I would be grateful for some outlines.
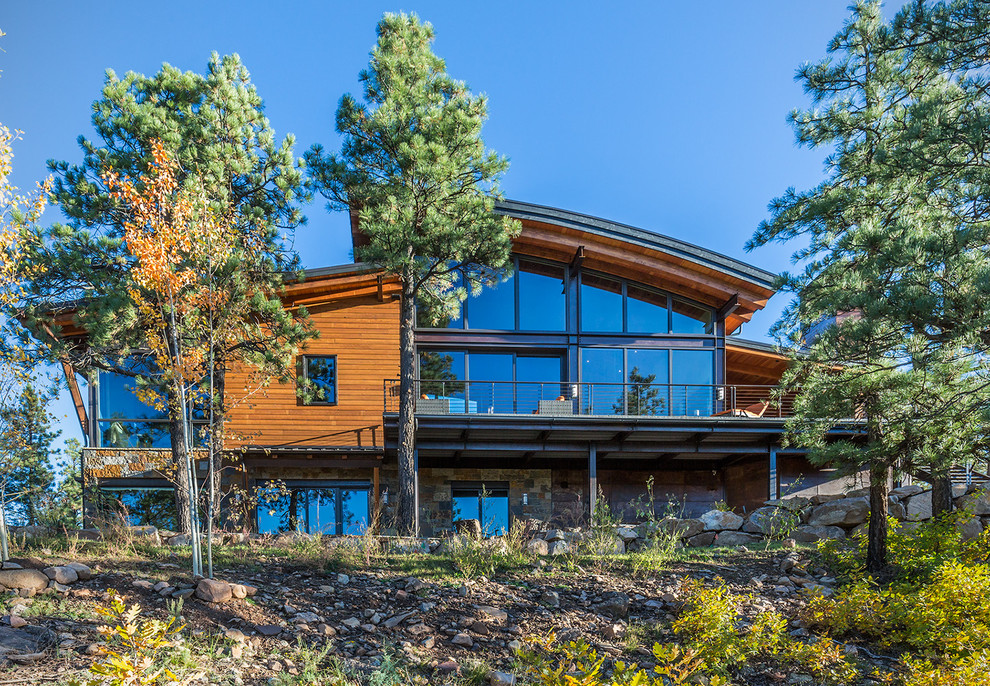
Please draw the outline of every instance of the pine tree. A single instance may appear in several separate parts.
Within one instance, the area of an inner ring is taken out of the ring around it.
[[[59,452],[52,445],[62,431],[52,429],[51,415],[47,408],[52,397],[41,393],[30,383],[23,388],[15,403],[0,406],[0,487],[6,498],[15,497],[11,510],[17,518],[32,526],[39,523],[40,510],[38,506],[46,492],[54,486],[55,479],[51,466],[51,458]]]
[[[801,194],[791,189],[771,204],[771,219],[761,224],[747,248],[801,237],[808,245],[794,254],[804,271],[781,275],[780,286],[798,296],[774,328],[777,335],[795,347],[803,345],[802,332],[823,319],[835,318],[837,323],[820,334],[793,362],[783,380],[784,387],[797,392],[794,417],[787,424],[787,441],[809,447],[812,461],[836,465],[848,472],[870,470],[870,512],[867,568],[875,573],[886,565],[888,485],[894,468],[912,471],[925,464],[944,470],[948,462],[980,442],[978,418],[985,412],[985,379],[981,367],[981,333],[987,330],[986,287],[988,272],[985,234],[968,230],[959,220],[958,178],[929,169],[921,174],[917,154],[923,148],[938,162],[948,158],[924,132],[925,123],[943,114],[930,111],[933,101],[952,84],[916,58],[903,34],[884,21],[879,2],[860,2],[853,7],[851,19],[829,44],[830,58],[801,68],[798,75],[816,108],[791,114],[799,143],[813,147],[831,147],[825,182]],[[829,431],[855,417],[861,419],[862,438],[831,441]]]
[[[503,278],[510,267],[511,238],[519,232],[518,222],[493,214],[498,179],[507,167],[507,160],[486,149],[479,135],[486,116],[486,98],[472,95],[465,85],[446,74],[444,61],[431,51],[434,29],[415,15],[386,14],[377,26],[378,39],[368,69],[361,71],[365,105],[348,94],[342,97],[336,115],[336,130],[345,137],[340,154],[327,154],[317,145],[306,156],[315,184],[329,200],[330,209],[358,211],[361,231],[369,243],[355,250],[357,257],[399,277],[402,289],[400,324],[399,482],[398,523],[404,533],[415,532],[414,454],[415,348],[413,333],[417,300],[437,320],[456,313],[468,290],[474,292]]]
[[[82,136],[83,163],[49,162],[55,177],[52,195],[70,221],[25,237],[20,243],[24,293],[17,305],[42,355],[69,362],[86,373],[104,370],[135,376],[131,358],[148,347],[131,289],[135,257],[128,252],[124,236],[126,210],[107,185],[108,173],[139,182],[150,169],[153,141],[161,141],[178,166],[177,177],[181,188],[201,188],[214,209],[235,218],[236,241],[223,262],[211,265],[215,292],[223,294],[229,306],[206,311],[198,337],[208,340],[214,373],[213,424],[209,433],[215,449],[214,486],[219,484],[226,419],[238,396],[225,388],[226,371],[238,364],[256,372],[256,386],[294,377],[297,348],[314,334],[305,309],[287,310],[281,300],[285,275],[298,269],[298,258],[292,250],[290,234],[303,219],[297,202],[306,196],[299,161],[292,156],[293,136],[278,141],[263,111],[262,102],[238,56],[212,55],[206,75],[180,71],[166,64],[153,77],[130,73],[121,78],[108,71],[101,98],[94,105],[95,142]],[[187,461],[181,430],[182,416],[170,415],[173,459],[177,466]],[[65,314],[88,332],[85,340],[60,337],[57,322]],[[138,385],[163,388],[161,372],[144,369],[139,375]],[[190,485],[180,478],[176,491],[178,511],[187,514]],[[188,515],[180,516],[183,532],[191,526]],[[237,312],[236,323],[226,318]],[[216,487],[215,506],[221,495]]]

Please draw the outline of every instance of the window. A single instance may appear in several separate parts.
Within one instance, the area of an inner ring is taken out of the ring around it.
[[[259,533],[273,534],[294,531],[313,534],[318,533],[329,535],[355,535],[363,533],[368,526],[370,509],[370,484],[364,482],[350,483],[316,482],[287,482],[263,481],[257,487],[257,527]]]
[[[476,519],[480,522],[483,534],[488,537],[508,533],[509,524],[508,483],[500,483],[455,483],[451,485],[453,516],[453,521]]]
[[[713,334],[713,318],[712,311],[674,298],[672,302],[672,332],[688,334]]]
[[[566,331],[566,268],[562,266],[520,259],[518,265],[519,301],[519,329],[533,331]]]
[[[478,295],[469,298],[467,305],[467,328],[474,329],[510,330],[515,329],[515,277],[511,276],[506,280],[491,286],[484,287]]]
[[[541,400],[555,400],[570,392],[562,382],[562,355],[550,352],[541,354],[507,352],[421,351],[419,361],[420,387],[418,391],[421,400],[444,400],[442,413],[530,413],[536,411]],[[424,403],[422,407],[439,407],[434,403]]]
[[[714,355],[713,351],[691,350],[673,350],[672,354],[671,373],[672,414],[686,416],[710,415],[715,411],[714,394]]]
[[[174,490],[170,487],[152,487],[150,488],[102,488],[97,491],[94,505],[102,516],[117,516],[125,518],[133,526],[151,525],[164,530],[176,531],[178,527],[178,520],[175,502]]]
[[[633,333],[662,333],[668,331],[668,312],[667,305],[668,298],[666,294],[629,284],[627,288],[627,331]]]
[[[581,277],[581,288],[580,292],[581,304],[581,330],[591,332],[621,332],[623,328],[623,309],[622,282],[592,274],[583,273]]]
[[[153,378],[156,373],[144,358],[134,357],[127,362],[134,375],[101,371],[98,376],[96,396],[97,404],[97,447],[120,448],[169,448],[171,444],[168,413],[142,401],[137,395],[140,385],[138,377]],[[202,445],[204,440],[205,417],[200,406],[193,414],[194,431],[193,440],[195,445]]]
[[[582,352],[581,380],[582,384],[582,412],[588,414],[625,414],[623,406],[624,357],[622,348],[584,348]]]
[[[308,389],[312,394],[312,399],[306,401],[306,404],[324,404],[331,405],[337,403],[337,373],[336,356],[312,356],[308,355],[303,357],[303,379]]]

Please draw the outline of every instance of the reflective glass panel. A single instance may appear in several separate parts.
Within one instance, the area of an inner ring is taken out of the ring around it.
[[[581,277],[580,306],[581,327],[582,331],[619,332],[623,331],[622,320],[622,299],[620,282],[591,274],[582,273]]]
[[[668,333],[668,323],[667,295],[629,284],[627,288],[627,331],[634,333]]]
[[[463,302],[455,317],[447,315],[436,317],[428,304],[425,302],[417,302],[416,314],[417,320],[417,327],[424,328],[447,328],[464,329],[463,312]],[[453,280],[453,287],[458,288],[461,282],[460,275],[456,274]]]
[[[134,391],[138,387],[137,380],[133,377],[105,372],[99,372],[99,402],[100,418],[107,419],[157,419],[166,417],[166,413],[141,402]]]
[[[508,532],[509,526],[509,507],[507,494],[500,494],[493,491],[482,498],[482,513],[483,517],[482,526],[483,535],[488,536],[502,535]]]
[[[479,295],[469,298],[467,313],[468,328],[475,329],[511,330],[515,328],[515,297],[514,288],[515,276],[493,286],[484,287]]]
[[[513,409],[513,355],[509,353],[472,353],[468,356],[470,384],[468,388],[471,404],[481,413],[511,413]]]
[[[337,387],[336,356],[305,356],[305,377],[311,382],[315,395],[313,403],[335,403],[337,399]]]
[[[256,488],[258,532],[264,534],[274,534],[296,530],[305,531],[305,513],[302,506],[305,502],[305,492],[290,489],[281,484],[265,483]]]
[[[338,533],[336,525],[337,521],[336,514],[336,489],[312,489],[306,491],[307,509],[307,534],[320,533],[330,535]]]
[[[508,533],[510,518],[508,500],[508,489],[503,486],[499,487],[452,485],[452,521],[475,519],[479,521],[484,536],[493,536]]]
[[[453,521],[472,519],[476,519],[480,521],[480,501],[477,491],[471,491],[467,492],[461,491],[454,491],[452,498],[453,515],[452,517]]]
[[[709,350],[673,350],[671,371],[672,383],[671,394],[672,414],[680,416],[703,416],[712,414],[715,410],[714,405],[714,352]]]
[[[464,384],[455,382],[465,380],[465,353],[461,351],[425,351],[420,353],[420,364],[421,394],[433,398],[441,398],[454,397],[463,398]]]
[[[539,401],[555,401],[561,398],[570,400],[568,386],[560,383],[562,379],[561,372],[562,361],[560,357],[530,356],[516,355],[516,412],[523,414],[531,414],[539,409]]]
[[[581,387],[581,397],[582,413],[591,414],[624,414],[623,391],[624,372],[623,367],[623,350],[606,348],[583,348],[582,352]]]
[[[565,268],[561,266],[520,260],[518,276],[519,282],[519,326],[520,330],[564,331],[566,327],[566,307]]]
[[[99,507],[108,512],[125,516],[130,524],[136,526],[152,525],[164,530],[177,531],[177,524],[174,491],[170,488],[137,488],[133,489],[101,489]]]
[[[100,443],[100,447],[117,448],[167,448],[171,447],[169,424],[163,421],[133,422],[132,421],[98,421]]]
[[[625,404],[626,414],[635,415],[660,416],[669,414],[670,404],[668,381],[668,351],[652,349],[628,349],[627,354],[627,370],[625,396]]]
[[[370,518],[369,509],[369,491],[365,489],[352,489],[342,488],[340,492],[342,516],[341,527],[341,533],[349,535],[358,535],[363,533],[367,528]]]
[[[714,330],[712,311],[674,298],[672,304],[672,333],[695,334],[712,334]]]

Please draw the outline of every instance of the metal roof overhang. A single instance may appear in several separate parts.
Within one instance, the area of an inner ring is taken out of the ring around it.
[[[596,444],[597,460],[629,461],[629,467],[651,462],[687,468],[703,463],[725,463],[744,456],[767,454],[770,446],[780,444],[785,420],[776,418],[686,417],[558,417],[515,415],[418,415],[416,441],[421,461],[425,458],[433,462],[451,457],[469,467],[476,460],[587,460],[590,443]],[[385,414],[385,451],[394,454],[397,438],[397,414]],[[833,438],[854,438],[862,433],[859,422],[852,421],[831,431]],[[804,448],[778,449],[778,454],[805,454]]]

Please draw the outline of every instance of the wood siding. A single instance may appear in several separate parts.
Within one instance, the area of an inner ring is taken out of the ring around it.
[[[359,297],[341,298],[325,304],[309,304],[308,311],[321,336],[310,341],[302,355],[337,355],[337,403],[333,405],[303,405],[296,396],[296,384],[273,384],[233,410],[229,429],[240,438],[231,442],[231,448],[246,445],[282,446],[382,446],[383,380],[397,378],[399,371],[399,302],[389,297],[379,300],[377,294]],[[240,393],[248,386],[248,375],[242,370],[231,373],[228,384],[231,394]]]

